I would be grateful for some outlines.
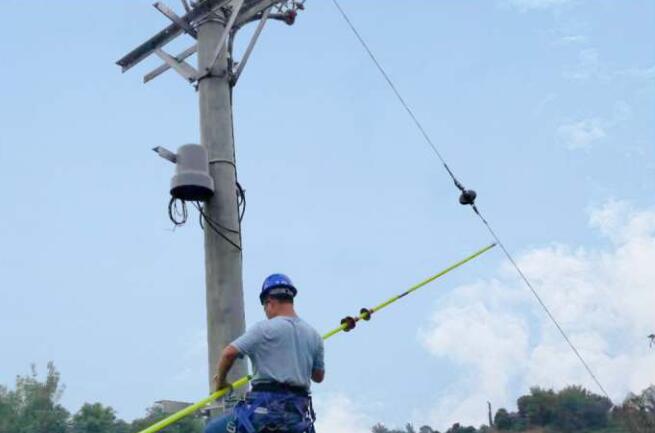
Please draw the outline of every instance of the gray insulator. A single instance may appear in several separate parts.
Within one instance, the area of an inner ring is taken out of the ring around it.
[[[207,201],[214,193],[214,183],[209,174],[209,168],[208,155],[206,150],[203,146],[195,144],[187,144],[179,147],[176,157],[176,173],[171,182],[171,188],[170,192],[173,197],[188,201]]]

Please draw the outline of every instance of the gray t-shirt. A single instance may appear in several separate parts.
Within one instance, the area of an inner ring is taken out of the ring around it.
[[[295,386],[301,386],[309,389],[311,381],[311,375],[314,370],[324,370],[324,350],[322,337],[313,328],[300,318],[296,317],[279,316],[272,319],[259,322],[253,326],[243,335],[231,343],[240,353],[246,355],[250,358],[253,368],[253,384],[274,381]]]

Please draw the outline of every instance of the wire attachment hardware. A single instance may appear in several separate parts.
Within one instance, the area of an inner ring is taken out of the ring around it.
[[[464,189],[461,194],[459,198],[459,200],[460,204],[465,205],[474,205],[477,194],[474,190],[468,190]]]
[[[348,316],[344,318],[340,322],[343,326],[345,323],[346,327],[344,329],[345,333],[350,331],[356,327],[356,319],[350,316]]]
[[[373,313],[374,312],[366,308],[362,308],[360,311],[360,316],[363,320],[368,321],[371,319],[371,316]]]

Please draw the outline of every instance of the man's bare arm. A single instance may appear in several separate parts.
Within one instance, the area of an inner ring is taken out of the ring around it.
[[[227,345],[224,349],[221,354],[217,367],[217,372],[214,377],[214,381],[215,385],[217,391],[230,385],[227,381],[227,376],[235,361],[239,355],[239,351],[232,345]]]

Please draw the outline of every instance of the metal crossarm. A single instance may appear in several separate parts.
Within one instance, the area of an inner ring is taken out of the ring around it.
[[[153,53],[157,49],[162,47],[184,32],[184,29],[174,22],[164,29],[136,48],[115,63],[122,67],[122,72],[125,72]],[[189,23],[193,23],[203,18],[215,10],[224,5],[228,4],[230,0],[204,0],[195,7],[188,13],[180,18]]]
[[[198,74],[197,70],[184,61],[180,61],[163,50],[159,48],[155,50],[155,54],[163,60],[168,66],[172,68],[187,80],[191,83],[195,81]]]
[[[184,31],[195,39],[197,39],[197,33],[190,23],[186,22],[184,19],[179,16],[171,9],[162,2],[155,2],[153,5],[155,8],[174,23],[184,30]]]
[[[164,63],[144,76],[143,82],[146,83],[152,80],[157,77],[171,68],[167,63]],[[197,44],[195,44],[188,48],[176,56],[174,57],[177,61],[181,62],[183,61],[197,52]]]

